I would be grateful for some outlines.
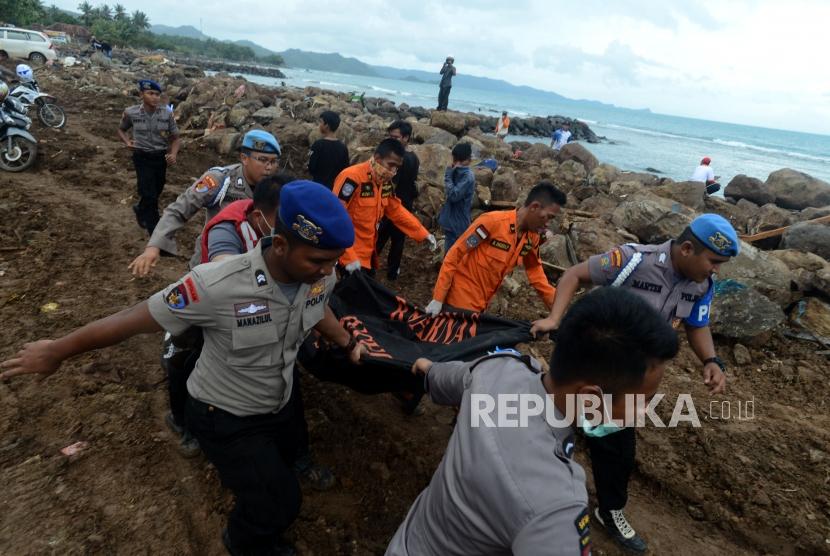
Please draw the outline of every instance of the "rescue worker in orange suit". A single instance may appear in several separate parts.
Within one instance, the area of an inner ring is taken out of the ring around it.
[[[566,195],[548,182],[542,181],[531,189],[523,207],[509,211],[497,211],[483,214],[472,223],[447,254],[443,262],[433,293],[433,298],[424,311],[433,317],[441,312],[444,304],[477,312],[484,311],[505,277],[515,268],[521,259],[530,283],[537,291],[547,307],[551,308],[556,290],[548,281],[541,264],[539,249],[547,223],[559,212],[566,202]]]
[[[398,140],[387,138],[378,145],[372,157],[368,161],[348,167],[339,174],[334,183],[333,191],[346,207],[355,228],[355,241],[352,247],[348,248],[340,258],[340,263],[348,273],[352,273],[363,268],[372,274],[377,266],[376,261],[376,243],[378,226],[385,215],[400,231],[416,241],[428,241],[433,252],[438,246],[435,238],[410,211],[405,208],[395,194],[392,179],[402,164],[406,149]]]

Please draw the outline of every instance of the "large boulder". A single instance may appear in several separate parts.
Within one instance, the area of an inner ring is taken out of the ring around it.
[[[807,298],[799,302],[790,315],[790,322],[795,325],[805,330],[825,344],[830,343],[830,305],[816,298]]]
[[[587,176],[587,172],[584,166],[575,160],[568,160],[558,165],[553,174],[553,182],[555,186],[567,193],[585,184]]]
[[[539,162],[542,160],[548,159],[555,160],[557,156],[557,152],[544,143],[533,143],[528,149],[524,151],[522,158],[534,162]]]
[[[624,228],[638,237],[641,242],[650,244],[661,243],[669,239],[677,237],[691,222],[694,216],[694,212],[680,203],[659,197],[645,194],[638,194],[628,198],[615,209],[612,215],[612,221],[616,226]]]
[[[497,169],[494,175],[490,188],[493,201],[510,201],[512,202],[517,200],[520,192],[515,176],[515,172],[509,167],[502,166]]]
[[[769,190],[775,197],[775,203],[784,208],[800,210],[810,207],[822,207],[830,205],[830,184],[801,172],[786,168],[771,173],[767,179],[766,184]]]
[[[281,117],[283,114],[282,110],[278,107],[273,105],[271,106],[262,108],[253,113],[252,117],[254,121],[261,125],[268,125],[274,120]]]
[[[494,175],[493,171],[486,167],[482,166],[477,166],[473,168],[477,186],[478,185],[487,188],[491,186],[493,179]]]
[[[424,185],[429,184],[437,186],[443,189],[445,169],[452,164],[452,157],[450,149],[444,146],[437,144],[425,144],[421,145],[415,145],[411,148],[418,157],[420,162],[419,177],[419,184]]]
[[[619,201],[609,195],[602,193],[596,193],[591,196],[586,198],[578,205],[578,209],[584,211],[599,215],[610,214],[615,210],[619,203]]]
[[[823,291],[825,285],[821,279],[817,277],[817,273],[826,269],[830,272],[830,264],[821,257],[814,254],[791,249],[783,249],[768,252],[769,254],[782,261],[790,270],[793,274],[793,281],[796,285],[799,291],[805,292],[813,290]]]
[[[810,207],[803,210],[799,213],[799,220],[804,221],[810,220],[821,217],[830,215],[830,206],[820,207],[821,208]]]
[[[437,217],[444,202],[444,194],[442,188],[431,186],[426,186],[421,189],[418,197],[414,200],[414,211],[421,221],[424,226],[430,229],[437,225]]]
[[[738,233],[742,234],[746,232],[746,223],[751,216],[758,208],[755,204],[743,199],[734,204],[731,203],[722,198],[709,195],[704,198],[704,208],[703,212],[718,214],[729,220]]]
[[[458,140],[456,136],[443,129],[420,123],[413,123],[412,143],[434,144],[438,144],[448,148],[452,148]]]
[[[598,159],[586,148],[579,143],[569,143],[561,148],[557,156],[559,163],[574,159],[585,167],[586,173],[590,172],[599,165]]]
[[[719,280],[731,279],[743,285],[753,287],[773,301],[781,305],[787,305],[791,300],[791,294],[790,289],[793,276],[787,265],[775,257],[741,240],[740,254],[721,266],[718,275]]]
[[[764,205],[775,201],[775,195],[769,191],[766,184],[761,180],[741,174],[734,177],[725,188],[723,196],[732,198],[736,200],[745,199],[759,205]]]
[[[780,306],[752,288],[733,287],[722,293],[718,293],[713,300],[710,324],[714,333],[723,336],[744,341],[755,339],[763,339],[773,330],[784,321],[785,316]]]
[[[830,261],[830,226],[823,224],[819,224],[803,222],[792,226],[783,234],[782,246],[787,249],[795,249],[815,254],[829,261]]]
[[[540,247],[540,255],[542,260],[564,268],[572,266],[568,255],[567,242],[567,236],[560,234],[550,234],[550,236],[544,241]]]
[[[830,298],[830,267],[825,267],[815,272],[812,282],[814,288],[823,293],[826,297]]]
[[[578,261],[583,261],[593,255],[603,253],[621,244],[638,241],[637,237],[617,227],[603,217],[572,223],[569,232]]]
[[[702,182],[687,181],[668,184],[649,189],[649,191],[658,196],[676,201],[698,212],[702,212],[705,207],[705,186]]]
[[[746,227],[747,233],[751,235],[766,231],[772,230],[791,225],[795,220],[795,216],[790,211],[783,209],[772,203],[763,206],[752,216],[747,220]],[[777,236],[755,242],[755,245],[763,249],[774,249],[781,243],[781,236]]]
[[[588,177],[588,185],[593,187],[599,190],[607,192],[610,184],[618,178],[620,171],[618,168],[610,164],[602,163],[590,171]]]
[[[466,129],[466,122],[465,115],[460,113],[449,111],[436,111],[431,112],[430,125],[447,131],[457,136],[461,134]]]
[[[237,129],[241,129],[251,115],[250,109],[243,105],[235,105],[230,111],[227,116],[227,124]]]

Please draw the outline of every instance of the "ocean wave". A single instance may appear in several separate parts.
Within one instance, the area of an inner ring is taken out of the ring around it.
[[[726,146],[758,151],[773,154],[788,156],[796,158],[827,163],[830,163],[830,158],[818,156],[772,148],[749,144],[740,141],[716,139],[713,139],[713,143]]]
[[[594,125],[596,125],[600,123],[597,121],[584,118],[577,118],[577,120],[583,123]]]
[[[391,94],[399,94],[399,91],[395,90],[388,89],[381,87],[370,85],[370,88],[375,91],[388,93]]]
[[[654,136],[663,137],[686,140],[693,140],[697,138],[668,133],[649,130],[638,128],[607,123],[600,125],[603,127],[628,131]],[[586,122],[588,120],[580,120]]]

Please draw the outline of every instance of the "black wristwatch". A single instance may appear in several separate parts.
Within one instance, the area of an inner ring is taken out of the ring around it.
[[[714,356],[706,359],[703,361],[704,365],[708,364],[709,363],[713,363],[717,364],[720,368],[722,372],[726,373],[726,366],[724,362],[718,356]]]

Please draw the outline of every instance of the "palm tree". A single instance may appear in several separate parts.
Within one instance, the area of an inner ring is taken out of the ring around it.
[[[106,4],[102,4],[97,10],[99,16],[103,19],[108,20],[112,20],[112,13],[110,7]]]
[[[127,19],[127,14],[126,10],[122,4],[116,4],[114,8],[114,19],[117,21],[123,21]]]
[[[149,20],[145,13],[137,10],[133,12],[131,19],[132,24],[137,30],[142,31],[148,29],[150,26]]]
[[[81,20],[85,26],[89,26],[92,20],[93,6],[86,0],[78,5],[78,9],[81,13]]]

